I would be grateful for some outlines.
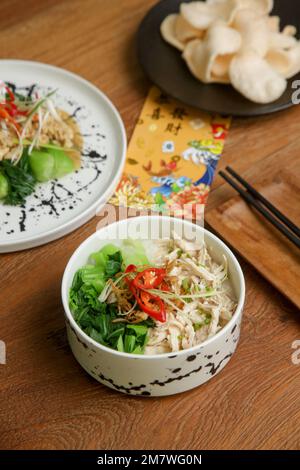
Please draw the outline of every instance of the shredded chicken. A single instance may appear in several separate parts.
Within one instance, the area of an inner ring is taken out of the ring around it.
[[[222,264],[216,263],[212,258],[205,244],[200,245],[196,243],[187,242],[174,234],[174,238],[170,243],[161,245],[161,249],[155,261],[166,268],[172,293],[176,294],[175,299],[171,295],[164,297],[167,313],[167,319],[165,323],[156,322],[156,326],[149,330],[147,345],[145,349],[145,354],[158,354],[177,351],[190,348],[215,335],[232,317],[236,306],[227,276],[227,260],[225,256]]]

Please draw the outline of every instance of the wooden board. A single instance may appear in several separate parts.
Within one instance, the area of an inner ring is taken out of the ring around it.
[[[213,198],[220,197],[221,203],[214,208],[206,212],[205,221],[231,245],[267,279],[300,309],[300,250],[281,234],[256,211],[248,205],[237,195],[235,191],[230,189],[226,197],[217,194],[225,191],[222,186],[214,192]],[[299,138],[285,148],[274,153],[257,164],[252,166],[241,175],[299,227],[300,225],[300,158],[299,147],[300,143]]]
[[[96,217],[83,227],[62,239],[36,249],[0,256],[0,339],[6,343],[7,363],[0,366],[0,449],[255,449],[300,449],[300,367],[291,363],[292,343],[300,337],[299,311],[246,262],[239,258],[246,278],[247,294],[241,338],[237,353],[228,366],[216,377],[204,386],[182,395],[160,399],[145,399],[129,397],[114,392],[99,384],[83,372],[72,356],[66,339],[60,293],[61,276],[71,254],[83,240],[95,231],[100,217]],[[120,110],[130,137],[149,87],[138,65],[135,50],[135,35],[139,22],[156,0],[20,0],[1,0],[0,5],[0,56],[44,61],[78,73],[106,92]],[[234,120],[219,167],[229,164],[244,174],[272,154],[281,152],[300,135],[300,106],[278,114],[258,119]],[[228,186],[223,184],[224,192],[212,191],[207,206],[212,208],[227,200]],[[223,182],[218,176],[214,183],[215,191]]]

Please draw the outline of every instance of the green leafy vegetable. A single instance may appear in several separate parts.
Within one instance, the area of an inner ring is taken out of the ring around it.
[[[143,325],[136,324],[138,325],[127,325],[127,329],[132,330],[135,332],[137,337],[139,337],[147,334],[147,330],[148,330],[147,326]]]
[[[96,265],[105,269],[109,256],[111,256],[120,251],[120,249],[114,245],[110,244],[107,244],[101,249],[97,252],[91,254],[89,260],[92,263],[96,264]]]
[[[73,172],[75,168],[72,160],[64,151],[52,148],[45,149],[39,150],[34,149],[29,156],[29,160],[30,166],[35,177],[37,181],[41,182],[45,182],[53,179],[60,178],[64,176],[69,173]]]
[[[66,175],[73,172],[75,170],[75,166],[73,160],[62,150],[57,149],[53,148],[48,148],[47,151],[53,157],[54,161],[54,169],[53,173],[52,178],[61,178]]]
[[[96,329],[92,328],[89,331],[89,336],[96,341],[100,343],[101,343],[105,340],[103,340],[103,336]]]
[[[148,265],[150,264],[145,252],[144,244],[139,240],[128,239],[123,241],[122,254],[123,258],[125,267],[131,264],[138,266]]]
[[[139,344],[132,352],[132,354],[143,354],[143,349]]]
[[[105,273],[108,278],[111,278],[121,271],[122,267],[122,256],[120,251],[118,251],[111,255],[108,255],[108,259],[105,268]]]
[[[33,150],[29,156],[29,161],[31,169],[37,181],[41,182],[45,182],[51,179],[54,172],[54,159],[51,154],[47,152],[38,150]]]
[[[125,352],[132,353],[135,347],[136,339],[137,338],[133,335],[127,335],[127,334],[125,335],[124,348]]]
[[[86,265],[85,267],[81,269],[82,282],[85,284],[91,284],[96,290],[98,294],[100,294],[104,287],[106,282],[105,274],[102,268],[96,266],[90,265]]]
[[[117,342],[117,350],[121,352],[124,352],[124,348],[123,339],[122,335],[120,335]]]
[[[122,254],[119,248],[113,245],[109,244],[90,256],[88,264],[77,271],[74,277],[71,289],[69,295],[69,304],[75,320],[82,330],[92,338],[99,343],[122,352],[138,354],[143,354],[147,339],[148,329],[154,325],[154,321],[150,318],[138,324],[128,324],[123,322],[124,317],[120,316],[115,305],[104,303],[99,301],[99,295],[102,291],[108,279],[114,279],[116,275],[121,272],[124,264]]]
[[[31,194],[34,190],[36,184],[36,180],[30,169],[28,159],[27,153],[25,151],[22,157],[15,166],[10,160],[2,160],[0,163],[0,167],[1,173],[6,179],[8,183],[8,189],[3,199],[4,204],[13,205],[20,205],[25,202],[25,198]]]
[[[111,340],[115,338],[119,338],[120,335],[122,337],[123,334],[126,326],[124,325],[126,324],[122,324],[122,326],[117,328],[113,332],[108,335],[108,340]]]
[[[28,156],[28,148],[24,150],[21,158],[16,165],[11,160],[5,159],[0,162],[0,199],[4,204],[13,205],[21,205],[25,203],[26,197],[33,193],[37,182],[45,182],[55,178],[59,178],[75,170],[74,164],[72,160],[64,151],[52,148],[39,150],[34,149]]]

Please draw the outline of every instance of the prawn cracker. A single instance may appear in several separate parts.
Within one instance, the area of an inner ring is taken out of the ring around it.
[[[212,115],[187,106],[167,96],[156,87],[152,87],[149,93],[134,131],[129,145],[124,173],[116,191],[110,201],[114,205],[134,208],[140,210],[154,210],[182,217],[194,218],[196,205],[205,204],[209,193],[218,161],[222,153],[225,141],[231,122],[231,118]]]

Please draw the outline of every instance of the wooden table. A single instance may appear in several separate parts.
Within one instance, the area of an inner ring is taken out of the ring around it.
[[[84,373],[71,354],[66,339],[60,293],[61,276],[68,259],[76,247],[95,230],[97,218],[68,236],[42,247],[13,254],[1,255],[0,262],[1,295],[0,312],[0,337],[7,346],[7,365],[0,365],[0,449],[233,449],[300,448],[300,367],[291,362],[292,342],[300,338],[300,313],[258,274],[255,269],[241,260],[247,283],[247,299],[241,340],[237,353],[223,372],[204,386],[187,393],[162,399],[142,399],[125,396],[105,388]],[[0,4],[0,57],[37,60],[60,66],[79,74],[98,86],[112,99],[121,112],[129,138],[149,86],[138,65],[135,50],[135,35],[138,24],[154,0],[2,0]],[[234,121],[220,167],[233,162],[235,169],[242,171],[271,153],[290,144],[300,130],[300,107],[270,117]],[[217,203],[212,192],[208,206]],[[217,176],[214,189],[222,183]]]

